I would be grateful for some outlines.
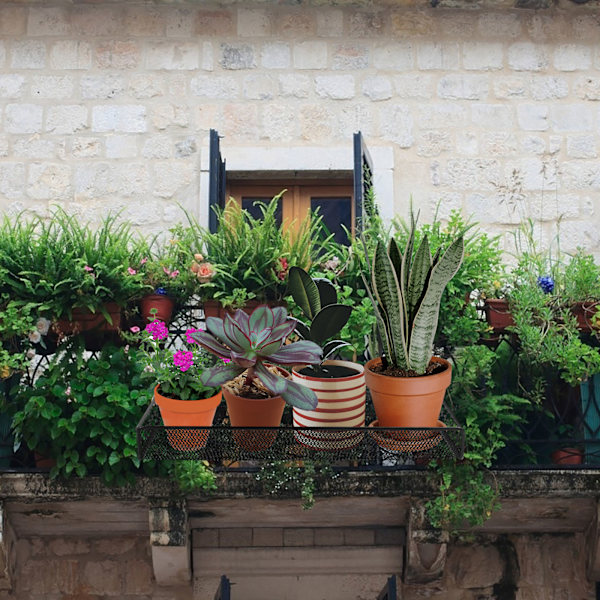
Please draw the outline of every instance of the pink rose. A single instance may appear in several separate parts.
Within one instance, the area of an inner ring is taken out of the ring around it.
[[[215,273],[213,266],[209,262],[205,262],[198,265],[197,275],[196,273],[198,279],[201,283],[205,283],[211,280]]]

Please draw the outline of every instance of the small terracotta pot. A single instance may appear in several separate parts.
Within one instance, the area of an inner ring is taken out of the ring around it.
[[[577,302],[571,306],[571,311],[577,319],[578,328],[583,331],[592,331],[592,319],[596,312],[599,302]]]
[[[141,315],[145,324],[155,319],[168,323],[171,319],[175,304],[174,300],[169,296],[158,294],[151,294],[142,298],[140,302],[141,306]],[[151,312],[152,309],[157,309],[154,317]]]
[[[72,311],[72,320],[62,319],[57,322],[57,330],[64,335],[68,335],[91,331],[117,331],[120,329],[121,315],[121,307],[117,304],[113,302],[104,303],[104,308],[111,318],[112,324],[107,321],[103,313],[99,309],[94,313],[84,308],[74,308]]]
[[[316,377],[303,374],[295,366],[292,370],[293,380],[313,390],[317,394],[318,404],[314,411],[293,408],[293,421],[295,427],[345,427],[365,427],[365,417],[366,386],[363,366],[347,361],[329,360],[322,364],[327,365],[340,366],[356,371],[353,375],[335,378]],[[345,449],[353,447],[360,443],[364,435],[364,431],[350,432],[297,431],[295,435],[296,440],[306,446],[322,450]]]
[[[443,371],[435,374],[415,377],[392,377],[373,372],[370,368],[381,364],[381,358],[372,359],[365,366],[365,374],[367,386],[369,387],[379,426],[384,427],[437,427],[446,389],[451,384],[452,369],[451,364],[443,358],[433,357],[431,361],[447,366]]]
[[[504,331],[507,327],[516,325],[510,311],[508,301],[504,299],[489,298],[485,300],[484,307],[487,323],[496,331]]]
[[[188,428],[211,428],[216,410],[221,401],[222,394],[219,392],[211,398],[194,400],[183,400],[173,399],[162,395],[159,391],[159,384],[154,389],[155,402],[159,408],[164,425],[168,427]],[[203,448],[206,444],[210,433],[208,429],[180,429],[167,432],[169,444],[175,449],[184,451]]]
[[[227,406],[231,427],[279,427],[285,405],[283,399],[279,396],[263,399],[251,399],[238,396],[233,393],[224,386],[222,390]],[[258,451],[268,449],[273,443],[277,436],[277,431],[263,431],[259,430],[239,431],[233,430],[233,436],[239,446],[249,451]]]
[[[551,454],[551,459],[554,464],[571,464],[569,465],[582,464],[583,462],[583,451],[577,448],[573,448],[565,447],[567,448],[562,448],[555,451]]]
[[[56,459],[37,452],[36,450],[34,453],[34,458],[37,469],[48,470],[56,466]]]

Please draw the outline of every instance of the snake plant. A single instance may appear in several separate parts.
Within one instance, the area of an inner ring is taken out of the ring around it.
[[[403,254],[393,236],[387,245],[379,239],[370,267],[369,281],[364,277],[365,284],[374,307],[383,355],[394,367],[421,375],[425,373],[432,356],[434,336],[436,332],[442,295],[448,283],[460,268],[464,251],[463,235],[456,238],[441,255],[440,250],[432,257],[427,236],[424,237],[414,253],[416,220],[411,216],[411,225],[407,242]]]
[[[204,385],[213,387],[220,386],[246,371],[246,386],[257,377],[272,394],[281,396],[286,403],[304,410],[314,410],[317,405],[317,398],[315,393],[307,387],[276,375],[266,368],[265,362],[273,365],[286,366],[301,364],[316,364],[321,362],[321,348],[312,342],[304,340],[285,345],[286,338],[296,327],[296,320],[289,317],[285,308],[281,307],[271,308],[261,304],[249,315],[238,309],[233,315],[227,314],[223,319],[212,317],[206,319],[206,331],[199,331],[189,334],[193,339],[209,352],[230,361],[205,370],[200,378]]]

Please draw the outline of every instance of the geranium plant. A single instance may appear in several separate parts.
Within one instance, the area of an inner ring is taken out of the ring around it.
[[[144,377],[154,379],[160,386],[161,395],[181,400],[194,400],[214,396],[218,390],[218,385],[210,383],[204,384],[201,377],[207,368],[214,365],[215,361],[212,356],[203,350],[192,337],[198,330],[191,328],[186,331],[186,346],[176,349],[167,346],[169,331],[164,322],[156,320],[147,325],[141,332],[138,327],[133,327],[132,332],[142,337],[140,358],[144,365]]]
[[[191,333],[190,337],[211,353],[230,361],[210,367],[200,376],[204,384],[216,386],[224,384],[246,371],[246,384],[248,388],[256,378],[274,395],[280,395],[286,403],[302,409],[314,410],[317,405],[317,397],[313,391],[288,379],[277,375],[267,368],[266,363],[278,366],[287,366],[299,364],[318,364],[321,360],[321,348],[313,342],[304,340],[286,345],[286,339],[294,330],[297,324],[296,320],[288,317],[287,310],[282,307],[271,308],[263,305],[258,307],[249,315],[239,309],[232,315],[228,314],[222,319],[211,317],[206,319],[207,331],[198,331]]]

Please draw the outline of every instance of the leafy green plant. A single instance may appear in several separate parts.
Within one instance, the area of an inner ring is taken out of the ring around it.
[[[190,337],[211,353],[229,361],[224,364],[219,364],[203,372],[200,379],[205,385],[216,386],[221,385],[246,372],[245,381],[248,387],[256,377],[274,395],[280,395],[286,403],[304,409],[313,410],[317,405],[317,395],[309,388],[277,375],[265,367],[265,362],[278,366],[286,366],[298,364],[315,364],[321,361],[321,349],[313,342],[304,340],[285,344],[287,338],[296,327],[296,320],[288,318],[287,310],[282,307],[271,308],[262,304],[249,315],[238,309],[233,316],[228,314],[222,319],[211,317],[206,319],[207,331],[198,331],[191,333]]]
[[[13,412],[13,425],[16,438],[42,455],[56,459],[56,464],[50,472],[52,477],[99,475],[102,481],[108,484],[120,485],[133,481],[134,474],[142,472],[153,474],[164,472],[165,468],[147,460],[141,465],[137,455],[135,428],[152,397],[152,390],[142,379],[143,364],[139,361],[137,349],[106,346],[97,358],[92,357],[86,360],[81,348],[63,348],[63,352],[55,355],[53,361],[31,387],[22,387],[9,408]]]
[[[178,485],[179,489],[182,493],[193,493],[200,492],[209,493],[217,490],[215,474],[207,461],[193,460],[180,460],[174,462],[173,471],[173,476]]]
[[[411,228],[403,254],[395,239],[391,238],[387,246],[383,240],[378,240],[369,275],[369,282],[365,281],[375,311],[382,348],[382,354],[394,367],[420,375],[425,373],[432,355],[434,338],[437,327],[441,299],[445,287],[459,269],[463,255],[463,235],[457,235],[442,256],[439,249],[433,259],[426,234],[413,254],[416,223],[411,214]]]
[[[353,307],[338,303],[336,287],[329,280],[322,278],[314,279],[305,271],[298,267],[291,267],[289,274],[288,289],[294,301],[299,307],[308,323],[300,321],[296,322],[296,331],[302,339],[311,341],[323,347],[324,360],[348,343],[341,340],[330,340],[331,337],[338,335],[348,321]]]
[[[201,377],[205,370],[214,365],[216,361],[193,340],[191,335],[199,330],[188,328],[186,332],[186,345],[175,350],[168,345],[169,332],[166,324],[159,320],[155,320],[147,325],[141,332],[138,327],[134,327],[133,336],[126,336],[140,344],[138,359],[144,366],[142,377],[159,385],[161,394],[168,397],[181,400],[195,400],[212,397],[218,392],[218,386],[206,385],[202,383]]]
[[[0,301],[0,379],[7,379],[14,373],[22,372],[27,366],[31,358],[29,348],[31,340],[37,334],[35,318],[31,313],[37,309],[36,305],[28,304],[23,306],[5,296]]]
[[[565,303],[571,304],[577,302],[596,302],[600,301],[600,265],[596,263],[593,255],[586,253],[582,248],[578,248],[565,265],[562,277],[562,283],[563,287],[562,294]]]
[[[325,238],[320,217],[312,214],[302,222],[296,234],[287,224],[278,226],[275,215],[277,197],[268,204],[260,203],[261,218],[255,218],[246,211],[242,210],[237,202],[230,200],[224,211],[218,210],[218,230],[212,234],[190,218],[190,226],[196,234],[195,248],[202,248],[203,259],[210,265],[210,277],[205,277],[200,289],[201,296],[205,299],[218,299],[225,307],[238,308],[251,299],[270,302],[281,301],[285,293],[289,266],[298,266],[307,269],[323,252]]]

